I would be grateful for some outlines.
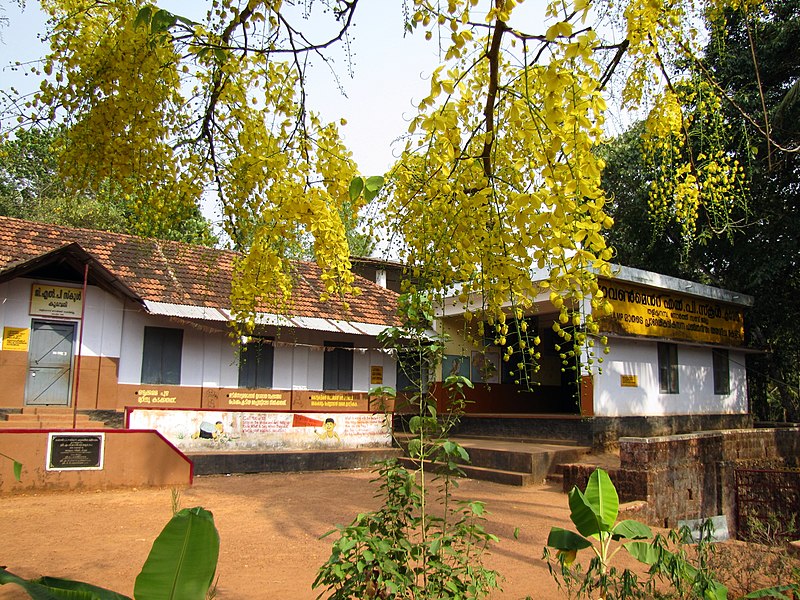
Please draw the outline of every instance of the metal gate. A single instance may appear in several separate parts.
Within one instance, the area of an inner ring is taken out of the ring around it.
[[[780,538],[797,539],[800,535],[800,471],[791,469],[734,469],[737,537],[744,540],[756,540],[760,529],[763,534],[765,527],[770,527],[774,535]]]
[[[75,323],[33,321],[28,359],[28,369],[25,392],[25,405],[52,405],[69,406],[71,395],[73,353],[73,344],[75,336]]]

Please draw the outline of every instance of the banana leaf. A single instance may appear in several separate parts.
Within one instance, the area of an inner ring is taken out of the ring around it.
[[[147,559],[135,582],[134,595],[135,600],[205,600],[207,592],[213,582],[219,553],[219,536],[210,512],[200,507],[180,510],[165,527],[154,543]]]
[[[130,598],[112,591],[82,582],[49,577],[43,577],[38,579],[26,580],[0,567],[0,585],[11,583],[17,584],[25,590],[33,600],[131,600]]]

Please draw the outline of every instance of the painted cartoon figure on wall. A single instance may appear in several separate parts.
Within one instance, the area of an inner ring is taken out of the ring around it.
[[[195,439],[208,439],[216,441],[223,441],[227,438],[222,421],[216,421],[216,423],[212,423],[208,421],[203,421],[200,425],[198,430],[192,437]]]
[[[335,429],[335,422],[333,418],[329,417],[325,419],[323,427],[325,428],[321,431],[314,430],[319,439],[323,441],[334,440],[340,444],[341,440]]]

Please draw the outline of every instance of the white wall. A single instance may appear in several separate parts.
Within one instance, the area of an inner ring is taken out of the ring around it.
[[[122,302],[114,296],[94,286],[88,286],[85,301],[85,329],[83,333],[83,344],[80,354],[87,356],[119,357],[121,344],[124,307]],[[80,319],[76,319],[42,316],[29,315],[31,287],[32,283],[45,283],[63,287],[81,287],[63,282],[21,278],[0,284],[0,326],[9,327],[30,328],[33,320],[80,323]],[[81,334],[80,327],[76,328],[75,354]]]
[[[663,394],[659,392],[657,342],[609,338],[610,353],[604,356],[601,374],[594,374],[594,413],[598,416],[654,416],[688,414],[726,414],[747,412],[746,381],[743,352],[731,349],[729,353],[731,394],[714,395],[711,347],[690,346],[678,344],[679,394]],[[637,377],[637,387],[621,387],[621,375],[633,375]]]
[[[87,290],[82,355],[119,358],[119,383],[139,385],[141,377],[143,342],[145,326],[183,329],[181,386],[238,387],[238,361],[235,350],[226,331],[212,332],[163,317],[149,315],[133,304],[124,302],[95,286],[89,286]],[[383,366],[384,385],[394,385],[396,376],[395,360],[391,355],[371,349],[362,352],[357,349],[376,345],[374,338],[363,339],[358,336],[287,329],[280,332],[274,352],[273,388],[287,390],[321,390],[323,381],[324,341],[340,341],[354,343],[353,391],[367,392],[370,388],[370,366]],[[30,328],[32,319],[75,322],[80,320],[45,317],[33,317],[29,314],[31,286],[34,282],[69,287],[66,283],[26,279],[16,279],[0,284],[0,327]],[[75,344],[76,351],[80,331],[78,327]]]

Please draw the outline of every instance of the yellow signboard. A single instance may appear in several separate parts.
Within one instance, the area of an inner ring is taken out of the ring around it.
[[[620,383],[621,387],[638,387],[638,375],[620,374]]]
[[[741,308],[710,299],[694,297],[667,290],[657,290],[610,280],[600,280],[600,288],[614,309],[610,316],[595,316],[599,321],[601,329],[606,332],[720,344],[734,346],[744,344],[744,320]]]
[[[28,348],[30,333],[30,329],[26,328],[4,327],[3,331],[2,350],[27,352]]]
[[[30,315],[36,315],[80,318],[82,313],[83,292],[81,288],[64,287],[45,284],[33,284],[31,290]]]
[[[370,385],[379,385],[383,384],[383,366],[379,366],[373,365],[370,369]]]

